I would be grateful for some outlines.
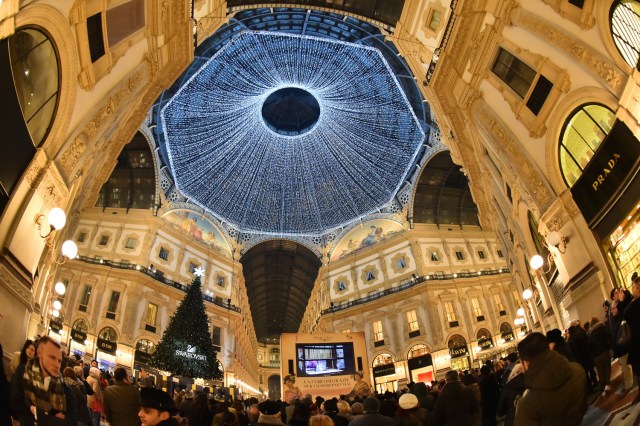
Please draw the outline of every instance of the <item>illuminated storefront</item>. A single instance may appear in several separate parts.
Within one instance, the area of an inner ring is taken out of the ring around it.
[[[459,335],[455,335],[450,338],[448,343],[450,359],[450,369],[455,370],[462,371],[470,369],[470,359],[466,339]]]
[[[372,367],[373,369],[373,376],[375,389],[380,393],[387,391],[396,392],[398,385],[398,379],[396,373],[393,356],[389,354],[380,354],[374,359]]]
[[[96,347],[96,359],[101,370],[112,372],[114,371],[116,365],[117,335],[114,329],[110,327],[105,327],[99,332]]]
[[[70,331],[70,337],[68,345],[69,350],[69,354],[76,354],[83,358],[84,358],[87,352],[86,348],[88,343],[89,343],[87,338],[88,324],[85,319],[79,319],[74,322]]]

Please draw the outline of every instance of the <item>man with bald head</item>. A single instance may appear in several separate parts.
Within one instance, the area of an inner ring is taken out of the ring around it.
[[[11,396],[15,418],[19,421],[21,426],[33,426],[36,422],[40,425],[61,425],[77,426],[77,416],[73,392],[64,382],[60,373],[62,354],[60,344],[47,336],[42,336],[39,341],[37,348],[37,356],[17,369],[13,377]]]

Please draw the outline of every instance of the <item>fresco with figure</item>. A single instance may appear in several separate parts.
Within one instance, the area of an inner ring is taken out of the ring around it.
[[[371,246],[387,238],[392,235],[396,234],[405,230],[402,225],[394,221],[386,219],[375,219],[364,223],[348,232],[338,243],[333,251],[331,258],[333,260],[341,258],[360,249]]]
[[[200,214],[187,210],[174,210],[164,215],[163,219],[167,221],[173,228],[185,233],[195,240],[206,245],[210,248],[215,250],[219,253],[227,256],[231,255],[230,247],[216,226]]]

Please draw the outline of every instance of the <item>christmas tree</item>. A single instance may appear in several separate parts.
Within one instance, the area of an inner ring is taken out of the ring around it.
[[[151,362],[152,366],[176,375],[194,378],[213,379],[222,379],[223,373],[219,369],[215,351],[212,343],[208,318],[205,312],[205,308],[201,290],[201,277],[203,273],[202,268],[197,268],[193,281],[175,314],[171,319],[157,347]]]

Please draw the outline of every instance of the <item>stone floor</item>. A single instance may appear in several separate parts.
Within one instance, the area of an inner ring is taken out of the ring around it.
[[[632,404],[632,402],[638,393],[638,388],[636,384],[626,395],[622,396],[615,395],[615,391],[621,385],[622,379],[617,361],[612,364],[612,379],[610,384],[612,391],[608,392],[606,396],[600,398],[593,404],[589,408],[583,420],[583,425],[622,426],[640,425],[640,403]]]

